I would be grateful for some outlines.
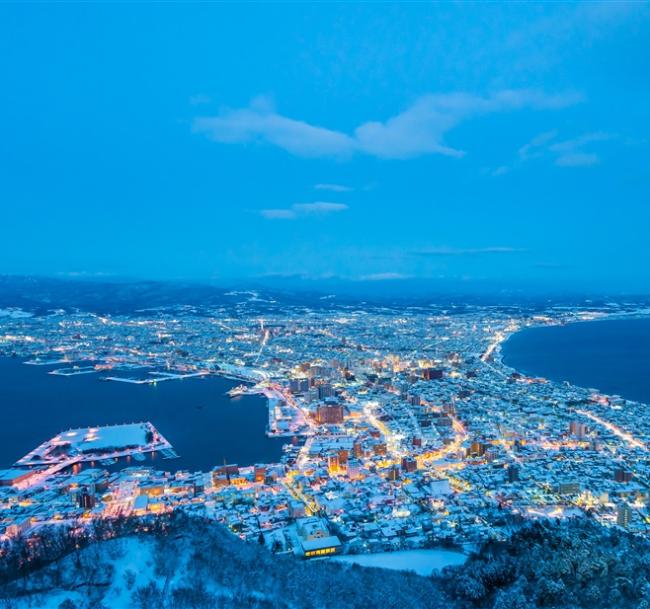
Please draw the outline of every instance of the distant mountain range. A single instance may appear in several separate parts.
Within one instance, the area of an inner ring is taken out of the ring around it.
[[[0,308],[14,307],[38,313],[54,309],[72,310],[76,309],[107,313],[128,313],[146,309],[191,306],[223,306],[246,305],[249,310],[267,310],[285,306],[306,306],[312,308],[334,308],[338,306],[420,306],[433,304],[460,312],[468,306],[477,305],[524,306],[531,308],[547,306],[551,303],[569,305],[588,303],[592,306],[606,302],[612,297],[591,297],[532,291],[501,289],[497,286],[482,285],[479,291],[475,285],[463,292],[461,286],[423,280],[348,281],[341,279],[313,280],[297,278],[267,278],[263,280],[233,281],[221,286],[198,282],[97,279],[66,279],[43,277],[0,275]],[[649,299],[636,297],[638,303]]]

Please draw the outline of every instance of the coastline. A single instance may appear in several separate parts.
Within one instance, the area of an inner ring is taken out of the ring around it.
[[[167,382],[159,386],[119,382],[101,382],[98,376],[91,374],[74,375],[70,377],[48,374],[47,369],[31,365],[22,358],[2,357],[0,359],[0,375],[5,382],[8,378],[20,380],[19,384],[5,383],[5,397],[18,406],[5,413],[7,427],[14,425],[22,431],[11,436],[5,434],[2,453],[2,464],[9,465],[19,460],[36,446],[69,429],[93,426],[102,427],[140,421],[150,421],[178,452],[180,459],[163,463],[166,471],[206,471],[223,462],[224,456],[244,467],[260,462],[271,464],[281,461],[285,440],[266,435],[268,404],[262,395],[243,395],[243,400],[235,406],[225,392],[235,386],[235,381],[217,374],[207,375],[199,383],[196,377],[174,383]],[[34,421],[29,425],[24,425],[24,413],[29,408]]]
[[[650,399],[642,401],[631,397],[627,397],[623,392],[614,393],[600,388],[594,384],[579,384],[566,379],[562,379],[519,366],[514,366],[507,362],[504,347],[514,336],[519,335],[529,330],[549,329],[607,322],[642,320],[650,320],[650,310],[644,309],[630,313],[617,313],[601,316],[591,319],[555,320],[550,323],[533,323],[520,327],[504,336],[502,340],[494,350],[492,358],[494,365],[498,366],[504,374],[510,375],[514,373],[527,377],[542,378],[547,382],[557,385],[562,385],[585,391],[595,390],[601,395],[612,398],[619,397],[628,402],[645,405],[650,405]]]

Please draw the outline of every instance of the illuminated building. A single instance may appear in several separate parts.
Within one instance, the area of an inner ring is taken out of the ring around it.
[[[578,438],[583,438],[587,434],[588,430],[586,424],[578,421],[571,421],[569,428],[570,434]]]
[[[343,424],[344,416],[343,406],[338,404],[324,404],[318,406],[316,418],[319,424]]]
[[[333,555],[339,552],[341,548],[341,542],[337,536],[331,535],[324,521],[318,518],[300,518],[295,521],[301,547],[305,558],[312,558],[324,556]]]
[[[417,463],[415,459],[410,457],[403,457],[401,463],[402,469],[406,472],[411,473],[417,470]]]
[[[426,367],[421,370],[421,375],[423,379],[428,381],[435,380],[439,380],[443,378],[443,370],[430,367]]]
[[[254,478],[255,482],[264,482],[266,475],[266,467],[263,465],[255,465],[254,470]]]

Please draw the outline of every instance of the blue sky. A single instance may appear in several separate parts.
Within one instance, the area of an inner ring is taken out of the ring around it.
[[[650,76],[650,6],[646,3],[529,4],[467,3],[431,4],[57,4],[0,5],[0,128],[1,206],[0,273],[197,279],[213,281],[281,275],[369,280],[413,278],[565,285],[648,291],[650,284]]]

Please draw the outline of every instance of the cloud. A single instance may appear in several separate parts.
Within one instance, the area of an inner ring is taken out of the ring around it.
[[[356,280],[361,281],[384,281],[401,280],[408,279],[412,276],[401,273],[395,272],[385,272],[381,273],[377,273],[362,275],[356,278]]]
[[[297,203],[288,208],[263,209],[259,212],[264,218],[273,220],[278,219],[292,220],[302,216],[317,215],[325,215],[345,211],[350,208],[346,204],[331,202],[318,201],[310,203]]]
[[[320,183],[313,186],[317,190],[323,190],[335,192],[349,192],[353,190],[352,188],[344,185],[336,184]]]
[[[452,248],[444,247],[437,247],[420,250],[412,251],[411,255],[423,257],[440,257],[463,256],[472,256],[498,254],[522,253],[526,250],[510,247],[497,246],[478,248]]]
[[[547,143],[556,138],[557,134],[557,130],[551,130],[539,134],[536,136],[529,142],[520,148],[518,152],[520,160],[526,160],[540,155],[540,151]]]
[[[601,132],[594,132],[585,134],[576,138],[555,143],[549,146],[549,150],[557,155],[555,162],[556,165],[568,167],[587,166],[597,164],[600,160],[599,156],[592,152],[585,152],[581,149],[587,145],[597,142],[601,142],[609,140],[613,137],[609,134]]]
[[[600,162],[600,157],[594,151],[585,151],[584,148],[593,144],[615,139],[614,135],[602,132],[590,132],[571,139],[557,141],[558,132],[555,128],[537,135],[519,149],[517,160],[510,165],[502,165],[489,172],[491,176],[501,176],[519,167],[530,160],[542,158],[551,159],[555,165],[562,167],[581,167],[594,165]]]
[[[600,159],[598,155],[593,153],[568,153],[557,158],[555,162],[556,165],[564,167],[570,167],[589,166],[594,165],[600,162]]]
[[[260,211],[260,215],[267,219],[293,219],[296,217],[296,213],[291,209],[263,209]]]
[[[226,110],[214,117],[199,117],[194,120],[193,130],[206,135],[215,141],[223,143],[236,143],[262,141],[276,146],[298,156],[312,157],[327,156],[339,156],[350,154],[355,146],[352,138],[346,134],[311,125],[305,122],[288,118],[277,114],[266,99],[258,98],[247,108],[236,110]]]
[[[324,214],[344,211],[349,208],[346,204],[330,202],[320,202],[293,204],[292,209],[299,213],[306,214]]]
[[[533,90],[502,90],[486,96],[480,96],[468,93],[430,94],[420,97],[407,109],[385,121],[370,121],[362,123],[350,134],[314,125],[280,115],[266,98],[257,98],[247,109],[224,109],[216,116],[197,117],[193,123],[193,130],[221,143],[263,142],[278,147],[294,155],[305,157],[348,157],[360,153],[386,159],[406,159],[428,154],[438,154],[459,158],[466,153],[444,144],[444,136],[456,126],[469,119],[492,113],[524,109],[553,110],[573,105],[582,101],[582,96],[576,93],[548,94]]]

